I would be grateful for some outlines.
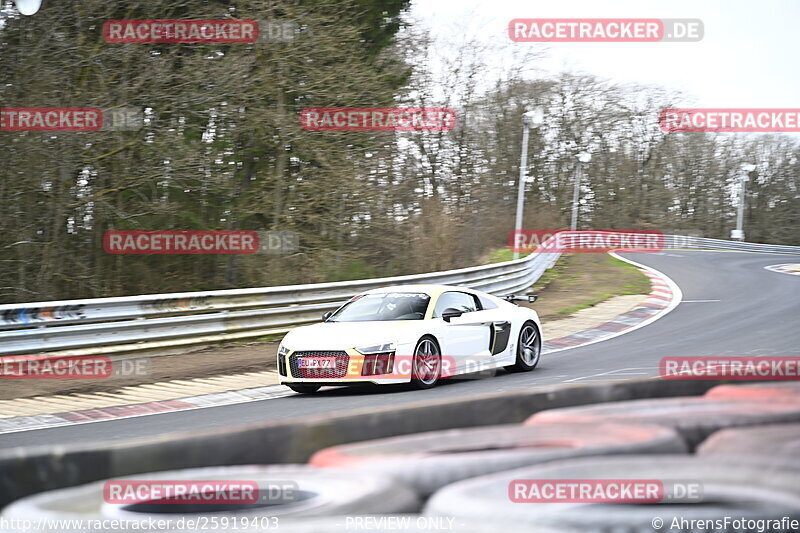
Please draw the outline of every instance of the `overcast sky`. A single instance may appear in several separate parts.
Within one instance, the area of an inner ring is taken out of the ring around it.
[[[702,41],[691,43],[547,43],[547,59],[538,66],[550,71],[586,72],[616,81],[645,83],[681,90],[691,98],[680,105],[710,107],[781,107],[798,108],[800,102],[800,0],[656,0],[564,0],[545,2],[530,0],[412,0],[411,15],[440,35],[452,40],[461,36],[476,37],[489,43],[509,43],[506,24],[514,18],[698,18],[704,21],[705,34]],[[542,46],[534,43],[512,43],[519,47]]]

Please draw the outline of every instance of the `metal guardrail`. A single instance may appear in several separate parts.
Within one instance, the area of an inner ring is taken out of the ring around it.
[[[705,238],[689,236],[669,235],[664,235],[664,248],[680,248],[714,250],[722,250],[741,251],[782,254],[800,254],[800,246],[775,245]]]
[[[0,356],[52,352],[63,354],[117,353],[209,343],[285,332],[298,325],[319,321],[325,311],[333,310],[358,293],[383,286],[415,283],[461,285],[495,294],[507,294],[527,289],[556,261],[560,253],[531,254],[519,260],[489,265],[423,274],[342,282],[216,291],[2,305],[0,309]]]
[[[0,356],[45,353],[81,355],[96,353],[108,354],[155,350],[261,336],[285,332],[298,325],[319,321],[322,313],[335,309],[355,294],[371,289],[389,285],[423,283],[461,285],[494,294],[506,294],[521,291],[533,285],[547,268],[551,268],[561,253],[535,253],[523,259],[501,263],[433,273],[341,282],[230,290],[0,305]],[[768,245],[669,235],[665,237],[665,248],[721,249],[800,254],[800,247]]]

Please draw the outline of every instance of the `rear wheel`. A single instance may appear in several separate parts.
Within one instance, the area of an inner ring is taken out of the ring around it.
[[[289,388],[295,392],[303,394],[310,394],[316,392],[322,387],[318,385],[304,384],[286,384]]]
[[[521,328],[518,341],[516,359],[514,364],[504,367],[508,372],[521,372],[533,370],[538,364],[541,354],[541,336],[538,327],[532,322],[526,322]]]
[[[441,355],[437,342],[431,337],[422,337],[415,348],[413,359],[411,382],[412,387],[419,389],[427,389],[436,385],[441,373]]]

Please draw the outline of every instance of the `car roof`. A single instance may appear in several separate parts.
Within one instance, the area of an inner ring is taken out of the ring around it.
[[[478,291],[465,287],[436,284],[409,284],[407,285],[395,285],[378,288],[365,291],[367,293],[400,292],[422,292],[434,296],[446,291],[460,291],[474,293]]]

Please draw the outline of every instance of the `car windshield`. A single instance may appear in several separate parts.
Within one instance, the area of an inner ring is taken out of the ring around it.
[[[431,297],[424,293],[403,293],[393,292],[391,293],[371,293],[357,296],[342,307],[329,318],[328,322],[390,321],[397,320],[423,320]]]

